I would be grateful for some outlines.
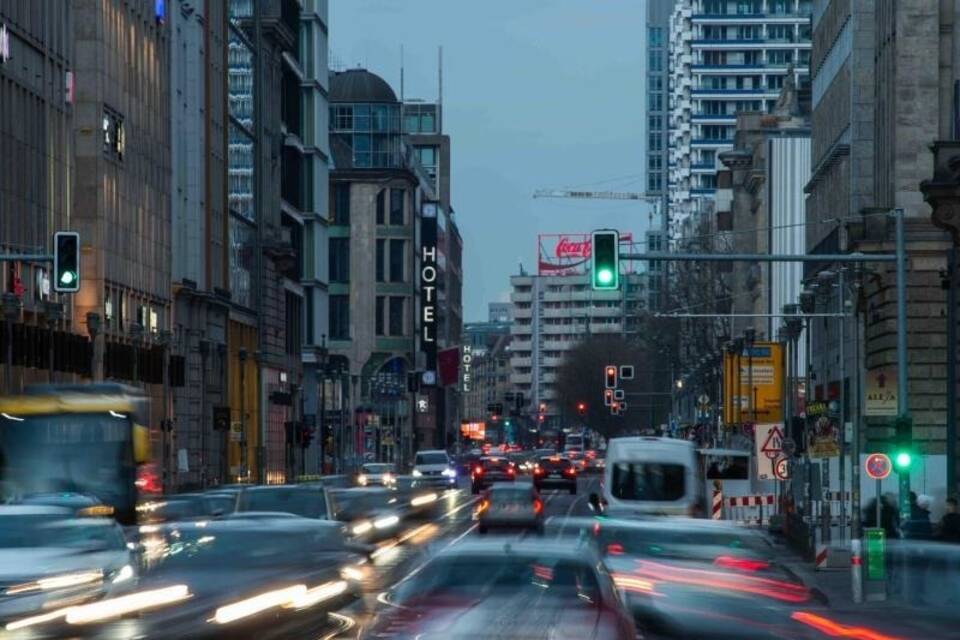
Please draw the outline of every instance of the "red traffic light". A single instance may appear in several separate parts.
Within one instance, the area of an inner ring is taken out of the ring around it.
[[[542,414],[540,414],[539,417],[539,422],[541,422],[541,423],[545,421],[545,416]]]
[[[612,389],[616,388],[617,384],[617,370],[616,366],[610,365],[605,366],[605,387],[608,389]]]
[[[606,389],[604,392],[604,402],[606,406],[611,406],[614,400],[614,391],[611,389]]]
[[[585,402],[578,402],[577,405],[577,410],[580,415],[585,415],[587,408],[587,406]]]

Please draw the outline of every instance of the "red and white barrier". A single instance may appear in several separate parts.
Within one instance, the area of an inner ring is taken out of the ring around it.
[[[736,521],[742,524],[753,525],[762,525],[768,523],[770,515],[774,512],[775,494],[760,494],[756,495],[727,497],[728,514],[727,519]]]
[[[827,568],[828,564],[828,546],[821,544],[817,545],[815,557],[815,569],[820,570]]]
[[[712,499],[711,518],[715,520],[721,520],[723,517],[723,496],[722,491],[714,490],[713,493]]]

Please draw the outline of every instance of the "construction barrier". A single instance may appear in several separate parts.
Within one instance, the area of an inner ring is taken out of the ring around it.
[[[713,492],[712,501],[711,518],[715,520],[719,520],[723,518],[723,496],[722,491],[714,490]]]
[[[762,494],[758,495],[727,497],[726,502],[728,509],[727,519],[748,525],[763,525],[768,523],[770,515],[774,512],[775,504],[775,494]]]
[[[828,545],[821,544],[816,546],[815,561],[815,569],[820,570],[827,568],[828,552]]]

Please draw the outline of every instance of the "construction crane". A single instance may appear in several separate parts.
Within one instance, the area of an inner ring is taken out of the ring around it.
[[[641,192],[597,191],[550,189],[537,189],[532,196],[536,199],[543,198],[599,199],[604,200],[633,200],[642,201],[654,205],[649,214],[650,222],[660,211],[661,197]]]

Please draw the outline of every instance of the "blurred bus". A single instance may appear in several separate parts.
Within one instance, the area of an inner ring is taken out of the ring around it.
[[[87,385],[36,385],[28,388],[23,395],[0,398],[0,502],[16,502],[42,495],[91,496],[110,509],[121,524],[135,524],[136,506],[141,493],[160,491],[157,473],[151,472],[149,432],[143,424],[147,418],[147,400],[135,389],[117,384],[91,384]]]

